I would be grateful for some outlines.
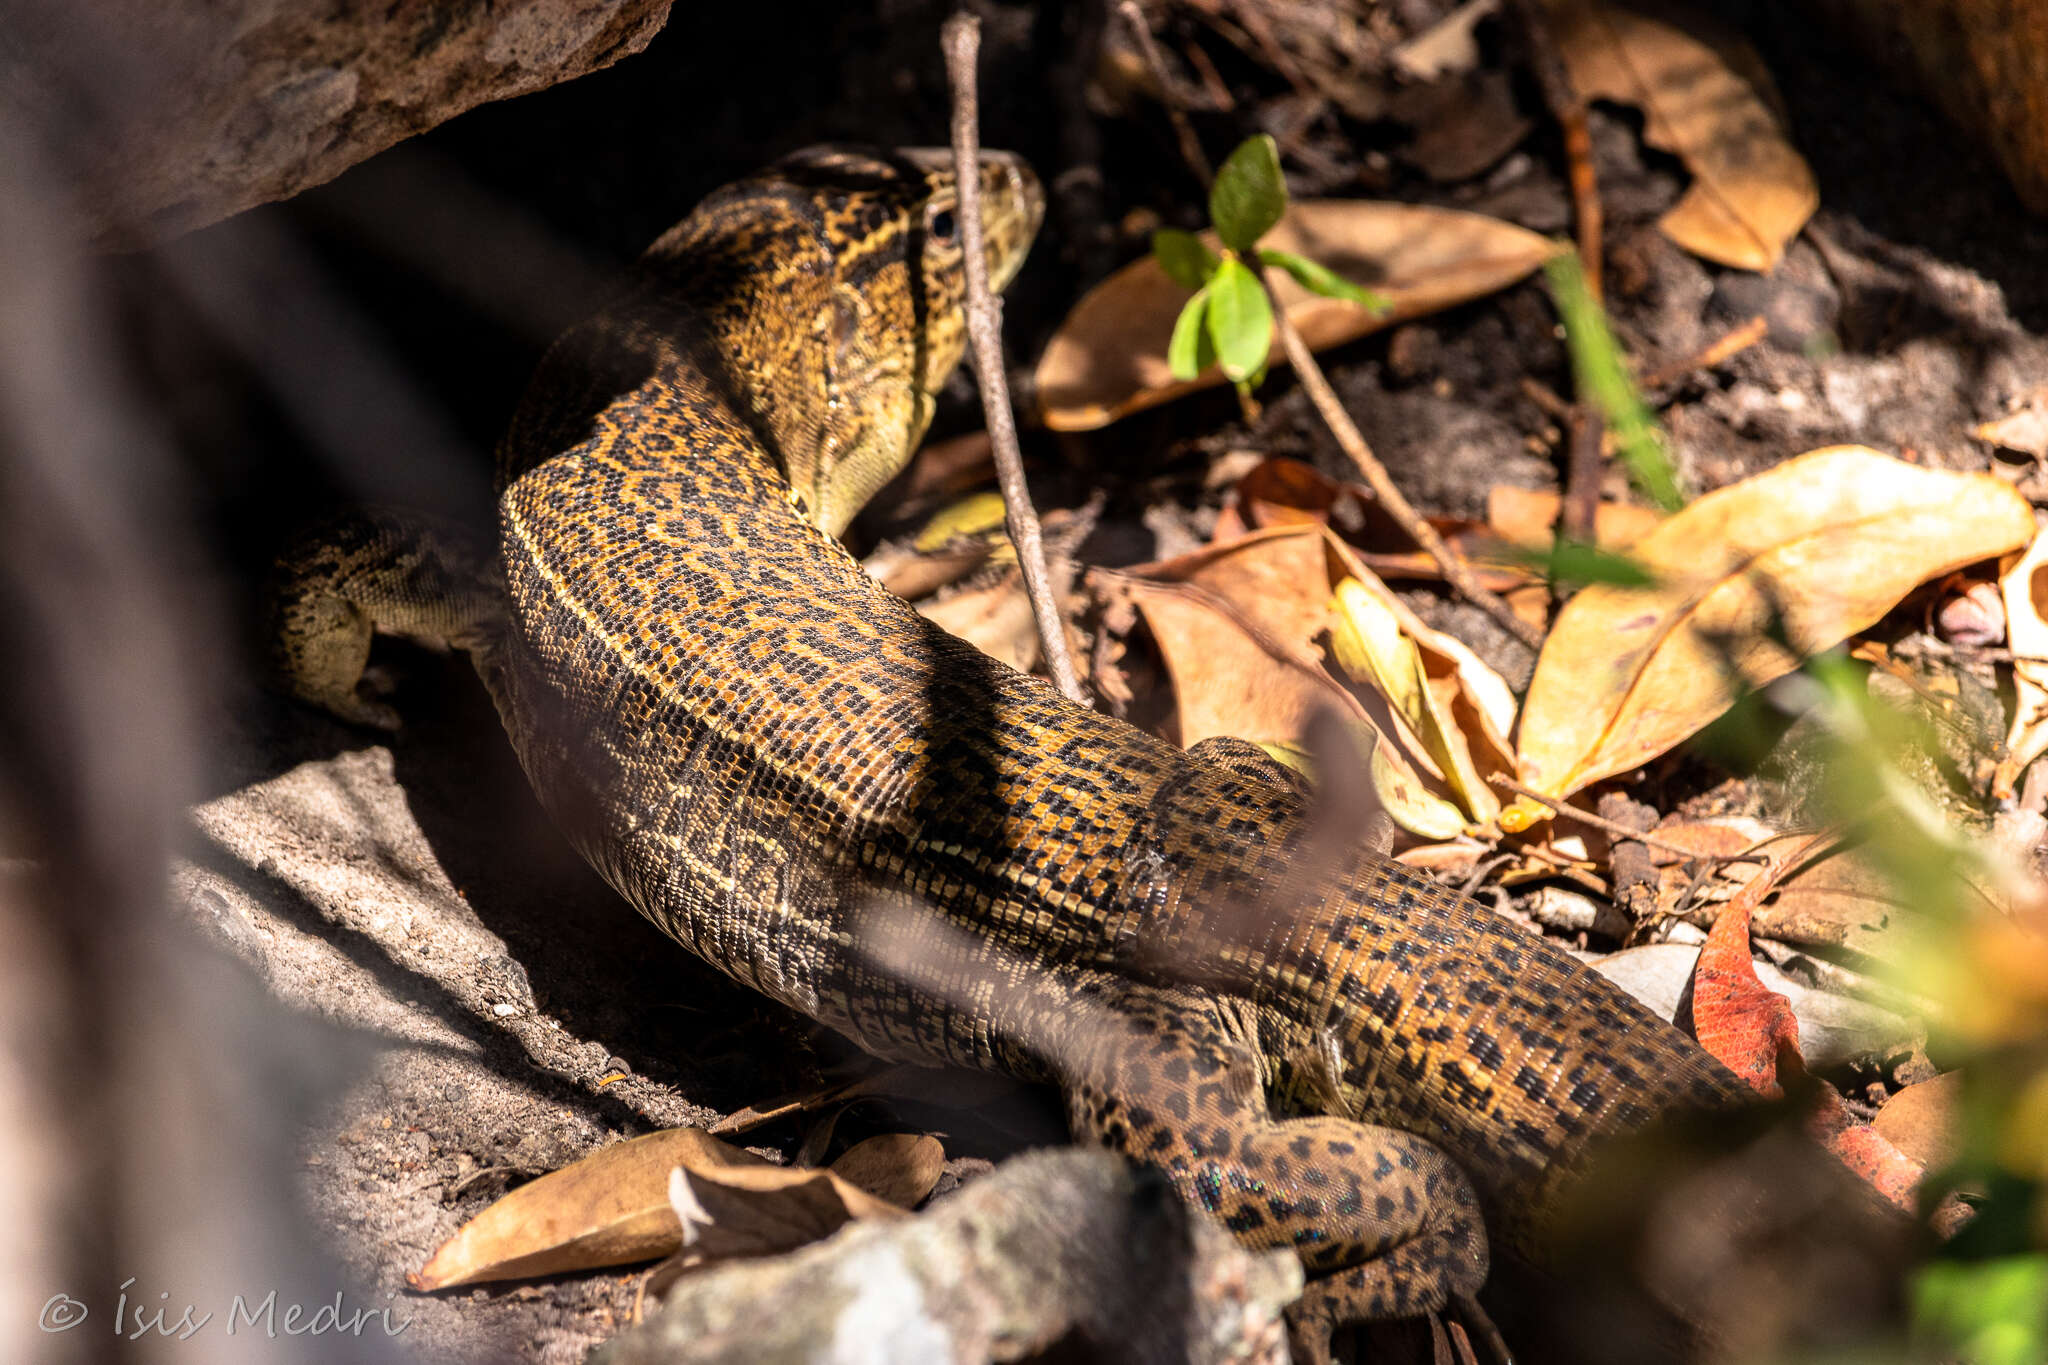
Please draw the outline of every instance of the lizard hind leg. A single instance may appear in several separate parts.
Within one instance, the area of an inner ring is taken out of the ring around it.
[[[1248,1247],[1295,1249],[1310,1276],[1306,1292],[1288,1314],[1298,1359],[1327,1360],[1331,1331],[1344,1324],[1407,1317],[1438,1310],[1475,1292],[1487,1274],[1488,1252],[1482,1216],[1471,1183],[1445,1152],[1414,1134],[1331,1116],[1275,1118],[1268,1109],[1256,1046],[1228,1009],[1206,995],[1118,983],[1106,992],[1101,1037],[1077,1054],[1063,1076],[1069,1119],[1076,1136],[1090,1138],[1164,1174],[1186,1201],[1211,1213]]]
[[[269,660],[273,683],[282,691],[351,722],[386,729],[398,729],[399,713],[385,702],[365,694],[362,682],[375,631],[443,641],[465,649],[480,645],[503,614],[503,597],[487,547],[455,525],[417,513],[378,509],[334,519],[297,538],[278,559],[268,589]]]

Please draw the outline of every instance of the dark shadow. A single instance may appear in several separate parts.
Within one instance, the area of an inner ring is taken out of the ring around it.
[[[1963,266],[2000,285],[2015,321],[2032,333],[2048,329],[2048,222],[2024,208],[1988,151],[1917,95],[1890,78],[1855,47],[1845,26],[1824,22],[1817,10],[1750,3],[1728,18],[1747,18],[1742,30],[1760,49],[1784,98],[1797,144],[1815,170],[1825,212],[1853,221],[1877,237]],[[1955,316],[1953,301],[1935,297],[1913,300],[1934,319]]]

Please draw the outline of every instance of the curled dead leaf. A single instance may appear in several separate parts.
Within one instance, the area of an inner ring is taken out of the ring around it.
[[[494,1280],[521,1278],[645,1260],[671,1254],[680,1244],[681,1232],[667,1198],[668,1172],[678,1167],[704,1171],[748,1168],[779,1169],[696,1128],[678,1128],[612,1144],[575,1163],[514,1189],[463,1225],[408,1282],[422,1292]]]
[[[1993,477],[1923,469],[1857,446],[1821,449],[1695,501],[1635,544],[1630,553],[1659,580],[1645,589],[1599,584],[1580,592],[1560,613],[1537,664],[1524,705],[1519,738],[1522,781],[1559,798],[1602,778],[1629,771],[1687,738],[1733,703],[1741,687],[1757,687],[1795,668],[1802,658],[1876,622],[1920,582],[2023,546],[2033,534],[2033,514],[2024,499]]]
[[[1462,644],[1425,626],[1328,528],[1317,523],[1279,526],[1120,575],[1121,588],[1144,616],[1160,648],[1179,703],[1180,740],[1187,745],[1222,734],[1281,748],[1297,743],[1317,709],[1333,709],[1372,741],[1369,765],[1377,794],[1396,824],[1423,838],[1449,839],[1489,823],[1499,803],[1485,776],[1511,770],[1504,734],[1512,725],[1514,699],[1506,683]],[[1380,677],[1359,653],[1347,667],[1361,687],[1347,690],[1325,669],[1317,641],[1328,632],[1343,651],[1370,620],[1370,635],[1400,657],[1393,676]]]
[[[852,1185],[887,1202],[909,1208],[921,1202],[932,1191],[945,1165],[943,1145],[935,1138],[921,1134],[885,1134],[867,1139],[851,1148],[831,1163],[830,1170]]]
[[[664,1189],[683,1253],[694,1262],[779,1254],[820,1240],[855,1218],[898,1218],[908,1216],[906,1209],[864,1191],[832,1170],[766,1166],[693,1169],[682,1165],[672,1169]]]
[[[1553,25],[1573,86],[1582,97],[1623,102],[1643,111],[1645,141],[1680,157],[1695,178],[1689,190],[1659,222],[1664,233],[1688,251],[1726,265],[1757,271],[1771,270],[1820,202],[1811,168],[1789,141],[1777,111],[1779,99],[1759,58],[1739,39],[1706,39],[1664,20],[1590,0],[1552,0]]]
[[[1385,314],[1311,293],[1280,271],[1268,272],[1286,314],[1312,349],[1330,347],[1405,320],[1492,293],[1527,276],[1558,249],[1548,238],[1493,218],[1447,209],[1375,201],[1296,201],[1260,245],[1306,257],[1382,294],[1391,306]],[[1214,366],[1190,382],[1173,379],[1166,354],[1174,324],[1192,291],[1174,282],[1149,255],[1112,274],[1079,301],[1048,344],[1035,373],[1043,423],[1055,431],[1091,430],[1145,408],[1223,382]],[[1219,244],[1212,233],[1203,236],[1212,251]],[[1286,363],[1276,347],[1270,363]]]

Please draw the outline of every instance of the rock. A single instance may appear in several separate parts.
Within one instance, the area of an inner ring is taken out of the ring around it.
[[[670,0],[504,0],[488,5],[431,4],[342,6],[305,0],[93,0],[24,0],[10,8],[7,46],[0,50],[0,119],[40,131],[46,169],[71,193],[79,234],[101,248],[135,247],[177,235],[331,179],[360,160],[479,104],[535,91],[604,66],[642,49],[666,20]]]
[[[882,1359],[975,1362],[1031,1358],[1059,1343],[1084,1343],[1083,1357],[1154,1363],[1276,1362],[1287,1358],[1281,1311],[1301,1290],[1301,1267],[1291,1251],[1250,1252],[1178,1199],[1155,1177],[1140,1176],[1106,1153],[1069,1150],[1022,1155],[912,1220],[852,1223],[828,1240],[785,1256],[735,1263],[690,1274],[670,1292],[663,1309],[592,1356],[603,1365],[679,1365],[683,1362]]]

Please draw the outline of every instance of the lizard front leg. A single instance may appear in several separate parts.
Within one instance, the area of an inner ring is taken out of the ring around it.
[[[443,640],[458,648],[475,648],[504,614],[503,594],[489,549],[452,524],[420,513],[375,508],[337,518],[300,536],[277,561],[268,589],[270,664],[274,684],[281,690],[352,723],[396,730],[399,713],[379,698],[365,695],[361,686],[374,632]]]
[[[1330,1116],[1275,1118],[1268,1108],[1257,1047],[1242,1024],[1212,996],[1118,982],[1092,991],[1097,1010],[1091,1045],[1074,1050],[1062,1077],[1072,1129],[1166,1175],[1184,1199],[1213,1214],[1247,1246],[1295,1248],[1312,1278],[1289,1318],[1296,1349],[1305,1360],[1326,1360],[1331,1331],[1344,1323],[1405,1317],[1439,1309],[1476,1291],[1487,1275],[1488,1253],[1482,1216],[1471,1183],[1445,1152],[1413,1134]]]

